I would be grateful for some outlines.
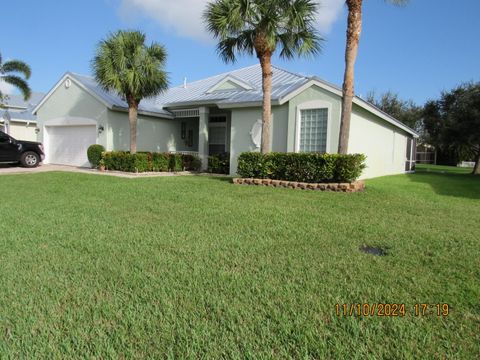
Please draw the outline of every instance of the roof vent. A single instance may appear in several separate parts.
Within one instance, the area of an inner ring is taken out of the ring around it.
[[[70,79],[66,79],[65,83],[65,87],[66,89],[70,88],[72,83]]]

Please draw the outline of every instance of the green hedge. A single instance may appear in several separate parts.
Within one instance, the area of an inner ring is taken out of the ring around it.
[[[222,153],[224,154],[220,154],[209,156],[208,159],[208,171],[212,173],[221,174],[229,174],[230,170],[230,154],[228,153]]]
[[[346,155],[334,154],[304,153],[275,153],[263,154],[255,152],[248,153],[243,153],[239,156],[237,173],[242,177],[247,178],[254,178],[293,181],[312,183],[345,182],[351,182],[357,180],[365,167],[366,156],[362,154],[350,154]]]
[[[198,171],[201,165],[201,161],[197,156],[191,155],[174,154],[166,153],[139,152],[135,154],[130,154],[129,152],[119,151],[115,151],[111,152],[103,152],[103,161],[107,170],[111,170],[129,172],[164,172],[171,171],[176,172],[185,170],[192,171]]]
[[[95,144],[88,147],[87,152],[87,156],[92,168],[97,168],[101,159],[102,159],[102,153],[105,152],[105,148],[101,145]]]

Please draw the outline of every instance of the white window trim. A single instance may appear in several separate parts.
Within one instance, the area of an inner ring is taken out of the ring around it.
[[[330,102],[319,100],[314,100],[299,104],[296,108],[296,125],[295,140],[295,144],[294,148],[296,153],[300,152],[301,113],[302,110],[327,109],[328,112],[327,117],[327,123],[326,150],[328,154],[330,147],[330,134],[332,111],[332,105]]]

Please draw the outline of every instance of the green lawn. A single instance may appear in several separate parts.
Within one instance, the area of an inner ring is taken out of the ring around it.
[[[155,358],[348,359],[479,358],[480,350],[480,178],[461,174],[426,171],[413,175],[387,177],[367,181],[367,191],[358,195],[231,185],[227,179],[203,177],[179,177],[128,179],[69,173],[45,173],[0,177],[1,198],[0,247],[0,358]],[[406,303],[406,317],[340,317],[335,314],[336,303]],[[414,316],[414,303],[450,304],[450,316]],[[381,258],[358,251],[361,245],[382,246],[389,254]]]

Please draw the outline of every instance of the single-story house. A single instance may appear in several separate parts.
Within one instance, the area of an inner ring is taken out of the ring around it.
[[[139,151],[186,152],[198,154],[206,167],[208,155],[223,153],[230,153],[230,175],[236,174],[238,156],[243,152],[259,150],[261,137],[262,97],[262,76],[260,66],[255,65],[171,88],[163,94],[141,102],[139,110],[137,147]],[[66,73],[34,109],[40,130],[38,140],[43,142],[46,150],[46,162],[79,166],[87,166],[86,150],[90,144],[102,144],[108,150],[129,150],[129,129],[127,104],[116,94],[104,91],[92,77],[70,73]],[[341,89],[316,77],[307,77],[273,67],[272,108],[272,150],[278,152],[337,152],[340,123],[341,101]],[[367,167],[362,177],[367,178],[413,171],[415,160],[414,155],[416,132],[357,96],[354,101],[349,143],[349,151],[353,153],[364,153],[367,157]]]
[[[2,108],[0,108],[0,130],[7,133],[16,139],[30,141],[37,141],[37,131],[38,133],[36,117],[32,112],[35,107],[46,94],[41,93],[32,93],[31,97],[26,102],[22,96],[18,95],[9,95],[6,101],[2,104]],[[10,121],[6,123],[5,118],[10,117]]]

